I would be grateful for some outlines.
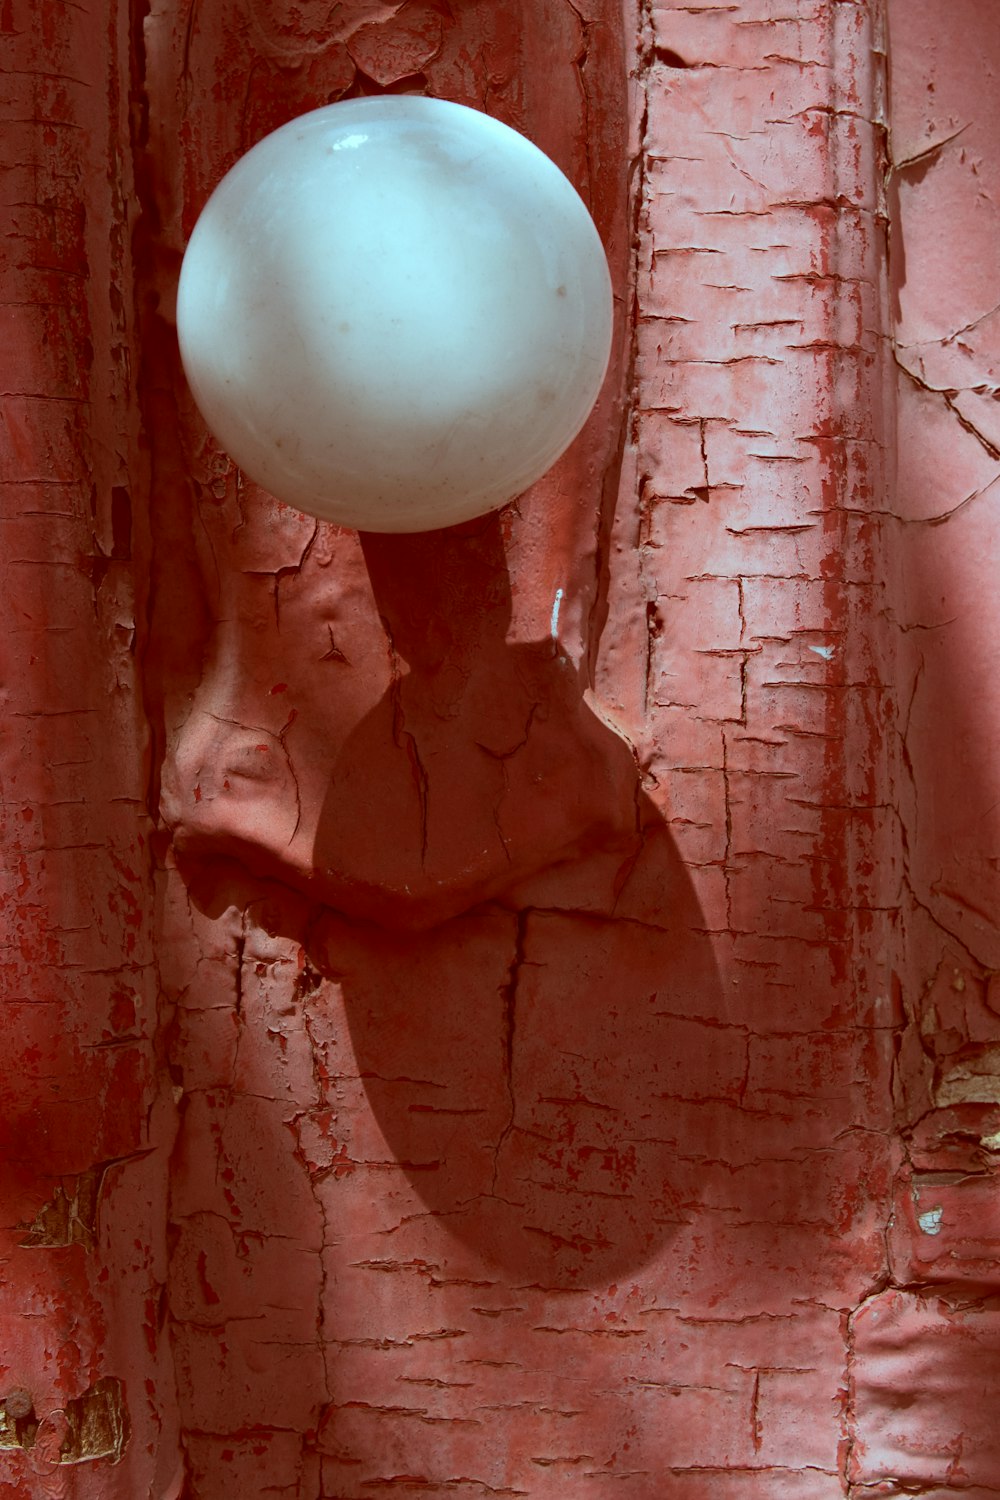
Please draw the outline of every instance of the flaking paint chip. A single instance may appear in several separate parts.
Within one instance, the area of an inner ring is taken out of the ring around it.
[[[940,1233],[942,1228],[943,1210],[940,1206],[936,1206],[918,1215],[918,1223],[922,1232],[929,1235],[936,1235]]]

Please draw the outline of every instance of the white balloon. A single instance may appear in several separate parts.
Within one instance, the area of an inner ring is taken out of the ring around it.
[[[611,345],[612,295],[604,249],[586,207],[562,172],[528,140],[493,118],[456,104],[424,97],[398,96],[345,101],[305,114],[265,138],[239,161],[213,192],[192,234],[181,271],[177,317],[182,359],[195,400],[215,437],[250,477],[288,504],[342,525],[372,531],[410,532],[444,527],[498,508],[538,479],[569,445],[587,418],[603,381]]]

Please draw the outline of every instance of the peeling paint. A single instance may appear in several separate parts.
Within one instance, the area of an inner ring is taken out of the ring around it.
[[[91,1249],[95,1243],[98,1204],[105,1168],[99,1166],[69,1181],[68,1185],[59,1184],[52,1198],[42,1208],[31,1225],[26,1227],[21,1243],[25,1248],[53,1248],[79,1244]]]
[[[600,133],[601,110],[613,109],[609,13],[551,5],[512,43],[500,28],[476,36],[491,59],[495,106],[590,185],[636,340],[612,380],[627,376],[622,439],[549,480],[478,540],[388,544],[326,534],[281,576],[279,616],[266,564],[268,509],[251,510],[182,419],[194,513],[209,537],[193,619],[212,620],[189,653],[205,664],[189,689],[165,678],[166,813],[175,833],[183,924],[215,957],[185,971],[173,1063],[186,1081],[176,1180],[173,1315],[189,1461],[203,1486],[221,1462],[219,1383],[226,1368],[242,1372],[228,1421],[314,1432],[323,1492],[352,1495],[407,1487],[532,1494],[567,1481],[647,1490],[703,1482],[840,1494],[845,1349],[839,1321],[883,1272],[893,1160],[884,951],[893,900],[876,869],[891,834],[877,794],[889,701],[886,668],[866,633],[883,606],[882,551],[867,510],[883,507],[879,256],[869,18],[817,13],[792,49],[737,27],[751,12],[642,11],[630,76],[631,244],[621,241],[618,160]],[[220,799],[184,797],[182,765],[204,713],[281,738],[291,771],[219,822]],[[584,701],[603,731],[572,779],[615,828],[563,855],[547,829],[568,803],[560,771],[595,732],[557,706],[576,660],[596,664]],[[551,101],[532,93],[530,59],[558,39],[576,71],[560,131]],[[269,1310],[266,1355],[244,1298],[274,1264],[302,1296],[294,1310]],[[186,184],[186,224],[233,120],[204,113]],[[478,61],[445,75],[450,20],[438,58],[418,65],[465,102],[484,102]],[[293,1447],[274,1458],[276,1483],[297,1484],[308,1454]],[[337,688],[300,665],[328,657],[337,642]],[[279,1346],[306,1360],[302,1380],[288,1378]]]
[[[942,1227],[943,1208],[935,1207],[918,1214],[918,1222],[922,1233],[930,1235],[939,1235]]]
[[[994,53],[974,0],[824,1],[794,15],[761,0],[719,5],[547,0],[541,5],[161,3],[103,16],[16,1],[4,25],[17,50],[11,314],[18,386],[2,416],[20,476],[4,562],[12,641],[3,800],[9,957],[5,990],[6,1380],[0,1388],[0,1488],[70,1481],[83,1495],[386,1494],[626,1495],[751,1500],[995,1492],[1000,1458],[980,1397],[997,1378],[995,1156],[1000,1138],[992,534],[998,467],[995,256],[996,206]],[[182,243],[208,193],[239,152],[291,115],[339,97],[424,90],[483,108],[525,130],[566,169],[594,210],[613,268],[620,332],[603,404],[555,472],[496,520],[430,539],[362,539],[298,516],[241,478],[206,437],[178,373],[169,311]]]
[[[0,262],[4,316],[5,392],[0,421],[0,571],[7,614],[2,666],[3,726],[0,738],[0,914],[3,924],[0,994],[5,1063],[0,1078],[0,1258],[4,1264],[0,1300],[0,1489],[6,1495],[159,1495],[159,1452],[169,1466],[177,1449],[169,1352],[146,1337],[145,1308],[158,1297],[165,1269],[166,1165],[172,1128],[160,1071],[157,959],[153,938],[152,820],[147,795],[149,752],[139,667],[148,563],[148,477],[137,394],[135,146],[138,121],[132,15],[123,7],[41,5],[15,0],[3,7],[4,233]]]
[[[564,594],[564,590],[560,587],[556,592],[552,608],[552,612],[550,624],[550,634],[553,640],[558,641],[558,629],[560,608]]]

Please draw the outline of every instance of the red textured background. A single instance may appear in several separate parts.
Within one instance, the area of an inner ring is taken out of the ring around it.
[[[996,1170],[1000,1141],[996,556],[1000,28],[982,0],[734,0],[731,5],[576,0],[161,0],[148,8],[5,0],[3,487],[3,1041],[0,1108],[0,1495],[190,1500],[269,1495],[308,1500],[417,1495],[752,1500],[998,1493],[1000,1456],[990,1402],[999,1369]],[[359,537],[286,510],[238,475],[207,437],[178,370],[171,301],[186,237],[211,188],[242,151],[285,119],[334,98],[419,89],[496,113],[551,153],[589,201],[609,253],[619,309],[615,359],[592,422],[555,471],[501,516],[422,538]]]

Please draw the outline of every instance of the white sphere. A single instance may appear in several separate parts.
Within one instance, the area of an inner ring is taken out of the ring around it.
[[[400,95],[341,102],[299,117],[261,141],[221,181],[198,220],[185,255],[177,299],[181,355],[195,400],[216,438],[250,477],[288,504],[342,525],[371,531],[408,532],[444,527],[493,510],[522,492],[548,469],[582,428],[602,384],[611,344],[612,297],[607,263],[595,226],[576,191],[555,164],[525,138],[489,116],[451,102]]]

